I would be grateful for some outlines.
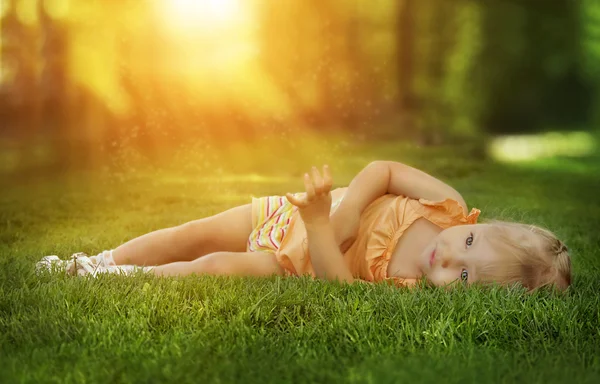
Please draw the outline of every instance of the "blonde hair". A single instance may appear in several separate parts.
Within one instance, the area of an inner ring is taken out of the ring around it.
[[[551,232],[545,229],[532,225],[496,221],[488,223],[493,227],[485,234],[491,245],[501,253],[502,259],[492,264],[481,266],[478,270],[478,274],[483,281],[492,281],[506,284],[519,283],[530,291],[546,286],[553,286],[561,290],[566,290],[571,284],[571,259],[566,245]]]

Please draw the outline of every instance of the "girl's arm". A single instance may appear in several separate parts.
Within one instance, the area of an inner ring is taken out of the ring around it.
[[[463,198],[454,188],[426,173],[402,163],[390,161],[376,161],[371,163],[358,173],[350,184],[342,202],[354,207],[361,212],[371,203],[378,198],[386,194],[400,195],[418,199],[422,198],[433,201],[442,201],[448,198],[456,200],[463,208],[466,215],[467,207]]]
[[[315,225],[306,224],[308,247],[314,271],[317,277],[329,280],[337,280],[352,283],[354,279],[345,261],[336,241],[332,225],[328,222]]]
[[[308,245],[311,260],[316,276],[323,279],[344,281],[351,283],[355,280],[345,262],[334,236],[334,231],[330,223],[331,195],[332,179],[327,166],[325,165],[322,178],[316,167],[312,168],[312,177],[305,173],[304,180],[306,193],[299,195],[293,195],[289,193],[286,196],[289,201],[298,208],[306,229]]]
[[[448,198],[456,200],[463,208],[465,214],[467,214],[467,206],[461,195],[453,188],[441,181],[426,173],[402,163],[390,161],[375,161],[368,165],[356,175],[350,184],[339,207],[332,216],[331,223],[334,229],[337,244],[344,250],[352,243],[358,231],[360,216],[367,206],[381,196],[388,194],[401,195],[417,199],[421,198],[433,201],[442,201]]]

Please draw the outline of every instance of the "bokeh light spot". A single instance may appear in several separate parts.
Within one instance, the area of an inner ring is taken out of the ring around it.
[[[538,135],[517,135],[500,137],[493,140],[490,146],[490,152],[492,157],[496,160],[503,162],[517,162],[532,161],[544,158],[549,158],[559,156],[566,156],[579,157],[592,154],[596,148],[596,143],[593,136],[587,132],[576,132],[566,133],[550,132]]]
[[[10,9],[10,3],[6,0],[0,0],[0,19],[1,19],[6,15],[7,15]]]
[[[36,24],[38,20],[38,0],[21,0],[16,3],[16,9],[17,17],[21,23],[31,26]]]
[[[70,8],[70,0],[44,0],[44,8],[47,14],[52,18],[56,19],[60,19],[64,18],[68,15]]]

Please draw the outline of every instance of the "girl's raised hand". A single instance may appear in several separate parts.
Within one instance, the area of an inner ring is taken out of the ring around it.
[[[312,167],[310,176],[307,172],[304,176],[305,193],[294,195],[290,193],[286,194],[288,201],[299,209],[300,214],[307,228],[329,223],[329,216],[331,208],[332,199],[331,195],[332,179],[329,168],[326,164],[323,168],[323,176],[316,167]]]

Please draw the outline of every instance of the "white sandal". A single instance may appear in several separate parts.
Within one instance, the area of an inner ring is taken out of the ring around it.
[[[71,259],[67,262],[65,270],[66,270],[67,274],[74,275],[82,276],[91,274],[93,277],[101,266],[94,264],[88,255],[84,253],[76,253],[71,256]]]
[[[54,255],[50,255],[48,256],[44,256],[40,261],[36,263],[36,272],[48,271],[50,272],[64,270],[66,265],[67,261],[61,260],[58,256]]]
[[[108,273],[130,275],[136,273],[137,271],[148,272],[155,267],[145,267],[130,265],[116,265],[112,257],[112,250],[102,252],[95,256],[89,256],[85,253],[81,252],[73,254],[69,260],[60,260],[58,256],[52,255],[43,257],[36,265],[37,272],[44,271],[63,271],[70,275],[84,276],[89,275],[93,277],[101,273]]]

